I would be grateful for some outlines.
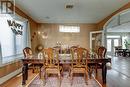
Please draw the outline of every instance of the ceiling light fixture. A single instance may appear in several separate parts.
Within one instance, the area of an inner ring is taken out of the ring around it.
[[[50,19],[50,17],[48,16],[44,17],[47,19]]]
[[[72,9],[74,6],[75,5],[69,4],[64,7],[67,9]]]

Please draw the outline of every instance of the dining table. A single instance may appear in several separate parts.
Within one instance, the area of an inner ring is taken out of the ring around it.
[[[119,50],[118,48],[118,53],[122,53],[122,56],[125,57],[126,57],[129,52],[130,52],[129,49],[120,48]]]
[[[22,68],[22,85],[25,85],[26,83],[27,78],[28,80],[28,66],[30,63],[33,64],[44,64],[44,58],[39,58],[36,56],[32,56],[30,57],[21,59],[23,65]],[[102,69],[101,67],[102,71],[102,80],[105,85],[106,81],[107,69],[107,67],[106,63],[111,62],[111,58],[102,58],[104,59],[96,58],[86,58],[87,60],[88,66],[91,66],[92,63],[98,63],[102,64]],[[72,59],[70,58],[70,54],[62,54],[59,56],[59,60],[60,64],[71,64],[72,60],[71,62]],[[41,71],[39,74],[41,75]]]

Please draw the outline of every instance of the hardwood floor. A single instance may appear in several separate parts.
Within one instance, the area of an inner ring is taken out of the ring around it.
[[[22,82],[22,74],[20,74],[11,79],[1,85],[0,86],[1,87],[23,87],[21,84]],[[26,80],[27,85],[29,84],[32,79],[34,79],[34,77],[38,74],[36,73],[32,73],[32,70],[28,70],[29,76],[27,82]],[[24,87],[25,87],[27,86],[24,86]]]
[[[117,57],[113,57],[112,60],[112,69],[107,71],[107,84],[104,84],[103,87],[130,87],[130,56],[129,58]],[[97,78],[100,83],[102,83],[102,81],[100,77],[101,77],[101,72],[100,69],[97,77]]]
[[[112,69],[107,71],[107,84],[104,84],[103,87],[130,87],[130,56],[129,58],[117,57],[113,57],[112,60]],[[15,77],[5,83],[1,85],[0,86],[1,87],[22,87],[21,83],[22,79],[21,75],[19,75]],[[38,74],[34,73],[33,75],[32,71],[29,71],[29,80],[27,82],[28,84],[30,80],[31,82],[31,78],[32,79]],[[102,70],[98,70],[98,74],[96,78],[97,78],[100,83],[102,84],[101,71]]]

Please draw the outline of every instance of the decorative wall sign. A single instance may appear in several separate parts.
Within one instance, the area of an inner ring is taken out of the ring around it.
[[[15,35],[23,35],[23,30],[22,32],[23,28],[23,25],[20,24],[13,20],[7,20],[8,24],[12,31]]]
[[[0,12],[2,14],[14,14],[15,12],[15,7],[14,9],[15,1],[13,0],[0,0],[0,4],[1,2],[0,7],[1,7]],[[10,9],[11,9],[11,10],[10,11]]]

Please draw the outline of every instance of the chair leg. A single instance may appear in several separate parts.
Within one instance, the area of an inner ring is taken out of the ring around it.
[[[97,65],[96,63],[95,70],[97,76],[98,71],[97,70]]]
[[[88,84],[88,72],[87,72],[83,75],[85,75],[85,82],[87,86]]]
[[[58,75],[59,79],[59,87],[61,87],[61,75],[59,71]]]
[[[39,76],[41,80],[41,66],[39,69]]]
[[[89,71],[88,75],[89,73],[89,78],[91,78],[92,77],[93,67],[91,67],[87,70],[89,70],[88,73]]]
[[[43,86],[47,85],[46,84],[46,80],[45,79],[41,81],[43,81]]]
[[[43,82],[43,86],[47,85],[46,84],[46,74],[45,72],[42,78]]]
[[[35,71],[35,66],[33,64],[32,73],[36,72]]]
[[[45,73],[45,81],[46,83],[49,75],[49,73]]]
[[[60,72],[61,76],[63,76],[63,67]]]
[[[71,71],[71,87],[73,83],[73,73]]]
[[[69,78],[71,75],[71,69],[69,67]]]

